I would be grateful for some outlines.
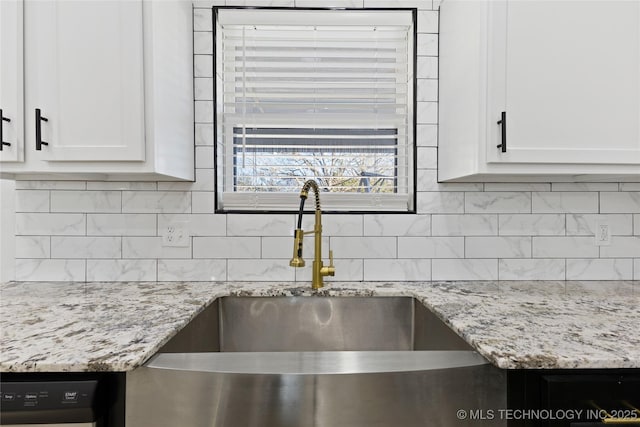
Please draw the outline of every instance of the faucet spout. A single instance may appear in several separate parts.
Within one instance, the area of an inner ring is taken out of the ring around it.
[[[294,233],[294,243],[293,256],[290,262],[290,266],[295,267],[302,267],[306,264],[303,258],[303,238],[305,234],[314,233],[314,249],[315,247],[314,260],[312,266],[312,287],[315,291],[323,286],[323,276],[334,276],[335,272],[335,268],[333,264],[333,254],[331,250],[329,252],[330,262],[328,266],[324,266],[322,259],[322,234],[321,213],[319,189],[316,182],[312,180],[309,180],[304,183],[300,193],[300,206],[298,218],[297,227]],[[313,190],[315,197],[315,221],[313,231],[305,232],[302,228],[302,221],[304,206],[309,190]]]

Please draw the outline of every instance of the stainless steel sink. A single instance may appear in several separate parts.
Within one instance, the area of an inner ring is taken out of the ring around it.
[[[349,427],[368,426],[446,426],[471,425],[457,418],[456,409],[493,409],[505,407],[504,373],[491,365],[419,302],[409,297],[315,297],[224,297],[216,301],[164,346],[145,366],[127,374],[127,426],[182,426],[186,427],[251,426],[299,427],[304,426]],[[499,420],[473,420],[473,425],[501,425]]]

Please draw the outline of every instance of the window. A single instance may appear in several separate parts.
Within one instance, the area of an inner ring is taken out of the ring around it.
[[[305,180],[315,179],[322,191],[323,211],[414,211],[414,135],[415,131],[414,92],[415,22],[413,10],[354,10],[217,8],[215,13],[216,109],[216,167],[217,209],[224,211],[249,210],[289,211],[297,209],[298,194]]]

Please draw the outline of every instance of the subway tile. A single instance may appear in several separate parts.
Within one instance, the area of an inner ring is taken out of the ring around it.
[[[396,247],[396,237],[331,237],[330,240],[335,257],[344,259],[347,258],[395,258],[397,254]]]
[[[257,259],[261,257],[261,242],[260,237],[193,237],[193,258],[211,258],[215,259],[226,258],[230,259],[243,258]]]
[[[622,182],[624,183],[619,183],[619,191],[640,191],[640,182]]]
[[[600,192],[600,213],[640,213],[640,191],[636,192],[630,191],[632,192]]]
[[[195,142],[196,146],[213,146],[214,138],[213,124],[197,123],[195,126]]]
[[[50,247],[50,236],[15,236],[15,258],[50,258],[51,254]]]
[[[417,39],[417,56],[438,56],[438,34],[418,34]]]
[[[214,105],[213,101],[195,101],[194,106],[194,113],[195,123],[213,123],[214,111]]]
[[[567,280],[632,280],[633,276],[633,259],[567,259]]]
[[[222,236],[226,235],[226,223],[227,215],[193,214],[158,214],[158,226],[157,235],[161,236],[164,229],[171,223],[178,222],[183,223],[186,227],[190,236]]]
[[[192,258],[192,253],[191,244],[186,247],[179,247],[163,246],[163,237],[144,237],[128,236],[122,238],[122,258],[133,259],[173,258]]]
[[[417,152],[417,165],[416,165],[418,169],[437,169],[437,148],[433,147],[418,147]]]
[[[199,78],[194,78],[194,99],[197,101],[213,101],[214,99],[213,84],[214,80],[212,77],[204,78]]]
[[[364,0],[364,8],[417,8],[423,10],[432,10],[432,0]]]
[[[565,215],[561,214],[502,214],[498,216],[499,224],[499,235],[506,235],[535,236],[538,235],[565,235]]]
[[[51,212],[66,212],[71,213],[75,212],[90,213],[118,213],[121,211],[122,195],[121,191],[63,191],[53,190],[50,195],[51,199]]]
[[[130,190],[151,191],[155,191],[157,188],[157,182],[140,182],[118,181],[87,181],[87,190]]]
[[[343,215],[339,214],[333,215],[322,215],[322,232],[323,236],[362,236],[363,232],[363,215],[351,214],[347,214]],[[306,215],[302,218],[309,221],[304,226],[304,230],[313,230],[314,217],[311,215]]]
[[[557,237],[533,236],[533,258],[596,258],[600,255],[598,248],[595,244],[593,237],[569,236]]]
[[[92,236],[156,236],[156,214],[87,214],[87,235]]]
[[[194,77],[213,77],[213,55],[194,55]]]
[[[296,215],[274,215],[236,214],[231,215],[227,215],[227,236],[292,236],[296,225]]]
[[[438,102],[438,80],[434,79],[418,79],[417,86],[417,93],[416,97],[419,102]],[[436,126],[435,124],[430,126]]]
[[[419,11],[417,15],[417,33],[439,33],[438,24],[439,19],[437,11]]]
[[[51,239],[51,258],[81,259],[98,258],[108,259],[121,257],[121,237],[73,236],[53,236]]]
[[[478,192],[483,191],[484,184],[480,183],[437,183],[437,170],[431,170],[417,169],[417,183],[418,195],[421,192],[469,192],[474,191]]]
[[[497,192],[502,191],[550,191],[552,185],[548,183],[485,183],[485,191],[493,191]]]
[[[227,261],[227,281],[293,281],[295,278],[295,269],[289,266],[289,259],[277,260],[250,259],[231,259]]]
[[[424,57],[417,57],[416,63],[417,67],[417,79],[438,79],[438,57]]]
[[[438,141],[438,126],[435,124],[416,124],[416,145],[420,147],[423,146],[428,146],[437,147]],[[429,80],[428,81],[438,81],[436,80]],[[427,79],[423,80],[427,81]]]
[[[575,191],[585,192],[594,191],[618,191],[618,183],[552,183],[551,191],[564,191],[568,192]]]
[[[432,215],[432,234],[435,236],[489,236],[497,234],[498,226],[498,215],[484,215],[468,214],[466,215]]]
[[[87,260],[87,281],[105,281],[109,282],[114,281],[157,281],[157,261],[145,259],[129,260],[120,259],[110,260],[98,259],[100,260]]]
[[[289,236],[290,237],[261,237],[261,254],[260,258],[267,259],[284,259],[292,257],[293,249],[293,237]],[[305,259],[312,255],[313,249],[313,237],[309,237],[309,240],[305,239],[305,248],[309,248],[304,251]],[[323,248],[328,248],[329,238],[323,238]]]
[[[186,213],[191,211],[191,193],[187,192],[163,191],[152,192],[140,191],[124,191],[122,194],[122,211],[125,213]]]
[[[479,192],[477,193],[469,192],[465,194],[465,213],[530,213],[531,209],[531,195],[527,192]]]
[[[86,221],[85,214],[67,214],[45,213],[16,213],[15,219],[16,221],[16,235],[84,235],[86,228]]]
[[[371,281],[427,281],[431,280],[431,259],[390,259],[368,260],[364,259],[364,280]]]
[[[427,102],[417,101],[416,119],[416,123],[421,124],[438,124],[438,102]]]
[[[193,46],[194,54],[198,55],[201,54],[205,55],[213,53],[213,33],[210,31],[195,31],[193,38]]]
[[[17,281],[85,281],[85,260],[46,259],[16,259],[15,266],[15,276]]]
[[[608,246],[600,246],[600,258],[640,258],[640,236],[611,236],[611,244]]]
[[[224,0],[193,0],[192,2],[194,6],[195,9],[209,8],[210,9],[215,6],[222,6],[226,5],[226,1]]]
[[[634,260],[634,280],[640,280],[640,258]],[[636,285],[635,288],[636,289],[636,293],[640,292],[640,285]]]
[[[633,231],[632,222],[633,222],[632,215],[614,214],[603,215],[593,214],[566,214],[567,235],[589,235],[594,236],[597,222],[605,222],[609,224],[610,228],[611,235],[631,235]]]
[[[414,258],[464,258],[464,237],[398,237],[398,258],[403,258],[407,259]]]
[[[565,280],[565,259],[501,259],[499,262],[499,276],[500,280]]]
[[[193,31],[212,31],[212,11],[209,7],[205,9],[194,9],[193,26]]]
[[[226,281],[226,260],[201,259],[177,260],[166,259],[168,260],[158,260],[158,281]]]
[[[374,215],[364,215],[364,236],[428,236],[430,233],[431,215],[391,214],[376,214]]]
[[[15,190],[15,212],[49,212],[50,204],[50,190]]]
[[[531,258],[531,237],[501,237],[465,237],[465,257],[470,258]]]
[[[640,235],[640,214],[636,214],[634,215],[633,216],[634,230],[633,234],[636,235]]]
[[[60,181],[50,180],[28,181],[23,181],[19,180],[14,182],[16,190],[82,190],[86,189],[86,181]]]
[[[213,169],[214,165],[214,150],[212,146],[197,146],[195,149],[195,164],[196,168],[203,169]]]
[[[363,8],[363,0],[324,0],[319,4],[318,0],[295,0],[295,7],[303,8],[310,7],[334,7],[357,8]]]
[[[205,214],[209,213],[212,214],[215,212],[215,192],[202,192],[192,192],[192,213]]]
[[[420,214],[455,213],[464,213],[464,203],[465,193],[461,192],[417,192],[417,212]]]
[[[494,259],[432,259],[432,280],[437,281],[470,280],[498,280],[498,261]]]
[[[598,213],[598,192],[534,192],[532,195],[532,213]]]

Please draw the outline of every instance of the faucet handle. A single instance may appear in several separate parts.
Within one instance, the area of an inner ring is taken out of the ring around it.
[[[328,271],[328,275],[330,276],[334,276],[335,272],[334,262],[333,255],[333,250],[329,250],[329,265],[327,269]]]

